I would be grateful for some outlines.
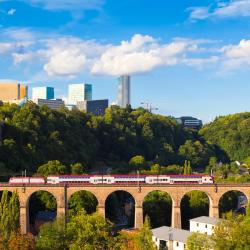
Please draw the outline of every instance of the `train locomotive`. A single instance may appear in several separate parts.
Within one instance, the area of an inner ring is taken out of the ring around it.
[[[213,177],[209,175],[203,175],[194,174],[190,175],[66,175],[48,176],[46,180],[42,177],[10,177],[9,184],[54,184],[78,184],[93,185],[104,184],[108,185],[141,184],[210,184],[214,183]]]

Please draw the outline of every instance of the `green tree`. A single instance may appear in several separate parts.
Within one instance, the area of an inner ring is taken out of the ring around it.
[[[19,202],[17,194],[17,192],[13,192],[11,196],[10,196],[8,190],[7,192],[6,190],[2,192],[2,195],[0,205],[0,234],[4,239],[8,240],[9,236],[10,236],[11,232],[17,231],[19,227]]]
[[[250,243],[250,220],[247,218],[243,216],[235,216],[231,213],[229,213],[226,218],[226,220],[224,220],[217,224],[214,230],[214,235],[212,239],[213,239],[215,245],[214,249],[216,250],[223,249],[234,249],[236,250],[249,249]]]
[[[70,168],[71,166],[71,174],[77,175],[82,174],[84,173],[84,169],[81,163],[74,163],[76,164],[71,164]]]
[[[36,249],[39,250],[56,250],[69,249],[69,241],[66,229],[64,219],[60,218],[55,221],[51,222],[48,222],[42,225],[39,231],[39,232],[36,243]]]
[[[143,211],[144,217],[148,216],[150,219],[151,224],[153,228],[154,228],[165,225],[170,226],[171,224],[172,205],[172,201],[170,196],[166,193],[161,191],[153,191],[148,194],[145,198],[143,204]]]
[[[139,155],[132,157],[129,162],[130,167],[133,167],[131,168],[135,170],[144,169],[146,166],[146,162],[144,157],[140,155]]]
[[[54,161],[47,161],[49,162],[43,165],[38,168],[37,173],[46,177],[49,175],[54,175],[65,174],[66,172],[66,167],[57,160],[52,160]]]
[[[199,233],[192,233],[191,236],[188,237],[186,245],[186,249],[189,250],[210,250],[212,247],[212,243],[213,243],[208,235],[203,234]]]
[[[112,249],[111,247],[113,243],[110,233],[111,227],[106,223],[105,219],[96,213],[89,215],[83,212],[81,212],[75,216],[71,218],[71,221],[67,225],[67,229],[70,239],[70,250],[99,250]]]
[[[217,118],[212,122],[204,126],[198,133],[206,140],[220,148],[220,151],[227,155],[230,161],[238,160],[242,161],[250,155],[250,143],[248,139],[246,139],[250,137],[250,112],[243,113],[239,113],[225,116],[221,116]],[[223,161],[221,154],[219,159]]]
[[[139,232],[137,238],[137,243],[140,250],[156,250],[156,247],[152,239],[152,233],[150,224],[150,220],[148,216],[146,216],[145,219],[143,227]]]
[[[95,212],[98,204],[98,202],[95,196],[91,193],[87,191],[80,191],[75,193],[70,197],[69,202],[69,212],[71,215],[75,215],[81,211],[85,210],[87,214],[91,214],[91,213]]]

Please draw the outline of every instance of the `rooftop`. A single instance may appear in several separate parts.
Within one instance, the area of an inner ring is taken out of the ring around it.
[[[163,240],[167,241],[171,239],[171,240],[185,243],[186,242],[188,237],[192,234],[192,232],[185,230],[173,228],[165,226],[163,226],[158,228],[152,229],[153,236],[162,240]]]
[[[194,221],[196,222],[210,224],[214,225],[218,223],[220,219],[212,217],[204,216],[200,216],[202,217],[198,217],[196,218],[190,219],[190,221]]]

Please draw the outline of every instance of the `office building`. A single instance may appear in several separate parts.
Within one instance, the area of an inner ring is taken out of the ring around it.
[[[21,100],[25,98],[27,98],[28,92],[28,88],[26,85],[22,84],[17,81],[1,81],[0,84],[0,100],[2,100],[4,102],[11,102],[15,100]]]
[[[37,99],[37,104],[40,106],[46,105],[47,106],[51,109],[55,110],[59,110],[62,106],[63,108],[65,104],[63,100],[61,99],[56,99],[52,100],[46,99]]]
[[[106,108],[108,108],[108,99],[103,99],[105,100],[100,100],[82,101],[78,101],[77,104],[77,108],[88,113],[91,113],[98,116],[99,115],[104,115],[105,113]]]
[[[198,129],[202,127],[202,121],[196,118],[187,116],[183,116],[185,117],[176,118],[177,123],[182,125],[184,127],[194,128]]]
[[[28,97],[28,86],[21,84],[20,85],[20,100],[25,99],[29,98]]]
[[[130,105],[130,81],[131,83],[130,76],[128,75],[123,75],[121,76],[120,76],[118,80],[119,80],[118,87],[118,105],[124,108],[128,105]]]
[[[69,87],[69,94],[68,98],[69,100],[69,104],[73,104],[76,105],[78,101],[88,101],[92,100],[92,85],[90,84],[70,84]]]
[[[45,99],[49,100],[54,99],[54,89],[53,87],[49,87],[43,86],[45,87],[36,87],[32,88],[32,100],[36,102],[36,100],[41,99]]]

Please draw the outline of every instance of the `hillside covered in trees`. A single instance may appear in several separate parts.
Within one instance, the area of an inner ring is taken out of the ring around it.
[[[241,113],[219,117],[217,118],[211,123],[203,127],[200,131],[200,135],[204,137],[207,142],[218,145],[221,149],[225,151],[231,161],[238,160],[244,161],[250,154],[250,112],[244,112],[246,113]]]
[[[85,172],[105,166],[111,167],[116,171],[130,172],[134,170],[130,159],[139,155],[145,159],[145,169],[154,164],[159,164],[163,166],[176,165],[183,166],[186,159],[191,162],[192,167],[196,168],[205,169],[211,159],[215,158],[224,162],[237,159],[243,159],[250,155],[250,113],[240,114],[218,118],[212,123],[198,131],[182,128],[173,118],[153,114],[141,108],[135,109],[128,108],[124,109],[114,106],[107,109],[104,116],[95,116],[76,110],[61,109],[60,111],[54,111],[45,106],[40,107],[31,102],[22,107],[6,104],[0,106],[0,121],[4,122],[2,130],[2,139],[0,143],[0,165],[1,173],[19,173],[26,168],[31,173],[35,173],[39,166],[53,160],[58,160],[67,167],[76,163],[82,163]]]

